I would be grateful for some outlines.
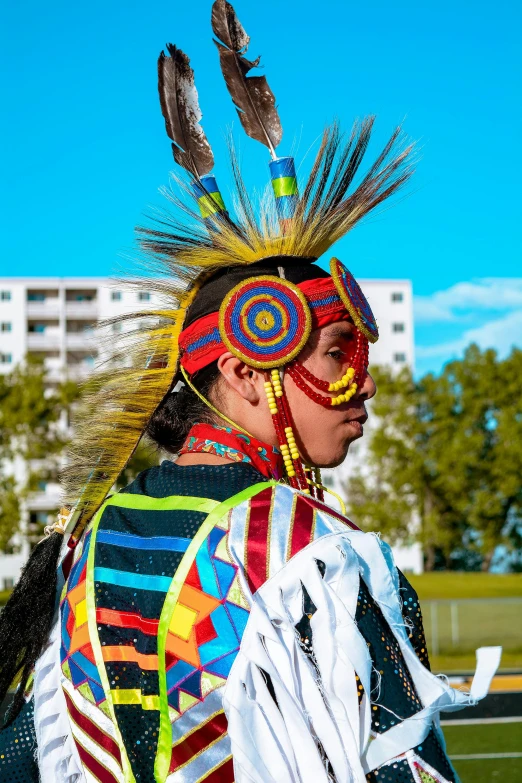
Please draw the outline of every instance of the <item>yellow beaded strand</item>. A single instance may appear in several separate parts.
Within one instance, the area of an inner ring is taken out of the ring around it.
[[[283,390],[280,377],[279,371],[276,369],[272,369],[271,374],[271,381],[275,392],[275,396],[279,398],[283,396]]]
[[[336,391],[342,388],[346,388],[354,378],[355,372],[354,368],[349,367],[342,378],[338,381],[329,384],[329,392]]]
[[[272,415],[277,415],[278,411],[277,405],[272,385],[270,381],[266,381],[264,384],[265,391],[267,398],[269,409]]]
[[[331,405],[334,406],[339,405],[350,400],[356,392],[358,387],[354,381],[345,393],[339,395],[335,397],[331,398]]]

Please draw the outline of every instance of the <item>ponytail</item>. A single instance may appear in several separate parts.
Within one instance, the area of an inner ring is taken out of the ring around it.
[[[169,392],[159,405],[150,420],[146,430],[146,435],[161,448],[170,453],[174,454],[178,453],[185,441],[192,426],[197,423],[211,423],[215,422],[215,416],[210,409],[186,384],[177,392]],[[192,381],[200,393],[208,399],[210,395],[216,398],[216,391],[217,381],[221,376],[217,366],[217,362],[213,362],[193,376]]]

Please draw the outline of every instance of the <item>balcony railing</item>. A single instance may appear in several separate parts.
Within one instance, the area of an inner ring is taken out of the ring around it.
[[[65,307],[66,316],[82,319],[88,319],[95,323],[98,317],[98,303],[95,301],[67,301]]]
[[[59,333],[51,333],[41,332],[39,333],[29,333],[27,336],[27,345],[29,349],[50,350],[55,350],[60,348],[60,337]]]
[[[26,302],[26,313],[28,317],[43,318],[55,318],[59,316],[60,308],[60,301],[56,298],[51,298],[43,301],[30,301]]]
[[[52,485],[44,491],[40,491],[32,493],[28,496],[27,503],[28,510],[33,511],[37,510],[46,511],[52,510],[58,508],[63,500],[63,496],[60,488],[55,485]]]
[[[87,332],[70,332],[66,334],[66,348],[72,350],[94,350],[96,343],[94,334]]]

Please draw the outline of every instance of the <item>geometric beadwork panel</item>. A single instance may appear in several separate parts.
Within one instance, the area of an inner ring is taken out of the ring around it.
[[[166,645],[166,664],[167,686],[169,705],[176,713],[171,716],[174,720],[225,683],[240,646],[241,640],[249,615],[249,608],[240,586],[237,566],[232,563],[226,543],[226,530],[216,525],[201,545],[179,594],[177,602],[172,613]]]
[[[72,567],[67,584],[67,592],[61,603],[61,656],[62,670],[65,676],[87,700],[97,705],[106,700],[95,662],[93,651],[89,638],[87,618],[86,581],[87,560],[91,533],[87,532],[83,543],[83,547],[80,557]]]

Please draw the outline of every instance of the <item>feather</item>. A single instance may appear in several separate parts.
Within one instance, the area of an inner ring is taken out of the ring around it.
[[[104,500],[136,446],[154,411],[172,385],[178,366],[178,341],[186,312],[204,279],[221,269],[250,264],[272,255],[318,257],[393,194],[399,192],[409,180],[413,166],[413,145],[408,144],[398,128],[362,177],[357,178],[370,140],[374,119],[370,117],[356,124],[345,139],[337,126],[327,128],[307,181],[303,181],[303,191],[290,235],[281,236],[272,198],[263,200],[258,209],[246,190],[236,156],[233,161],[237,223],[219,221],[211,236],[199,211],[188,198],[185,202],[172,193],[166,192],[176,210],[155,214],[155,224],[138,230],[144,252],[142,277],[132,283],[130,290],[145,289],[153,293],[158,305],[154,310],[117,316],[109,322],[126,324],[116,343],[112,331],[107,335],[107,361],[87,383],[91,394],[75,413],[75,438],[69,446],[64,483],[65,502],[77,506],[81,524],[85,524]]]
[[[275,157],[275,149],[281,140],[283,131],[275,103],[275,98],[268,84],[265,76],[248,76],[248,73],[259,65],[260,57],[253,61],[244,58],[250,39],[239,21],[231,4],[225,0],[215,0],[212,9],[212,28],[217,40],[213,39],[219,51],[221,69],[228,89],[236,108],[242,125],[247,135],[268,147],[273,157]]]
[[[171,44],[167,44],[168,56],[162,51],[158,60],[158,86],[161,108],[169,138],[173,141],[172,148],[175,161],[198,178],[208,174],[214,165],[214,160],[212,150],[200,123],[202,116],[198,100],[198,95],[194,81],[194,73],[186,54]]]

